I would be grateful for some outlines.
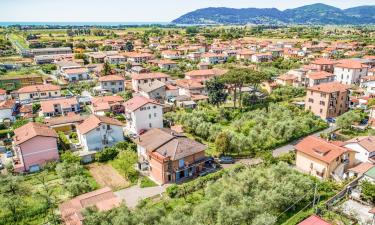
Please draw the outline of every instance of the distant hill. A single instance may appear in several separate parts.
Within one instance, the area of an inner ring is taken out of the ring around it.
[[[331,6],[319,3],[316,4],[308,5],[292,9],[281,11],[275,8],[246,8],[240,9],[220,7],[218,9],[213,7],[200,9],[188,13],[172,21],[172,23],[181,24],[261,24],[272,24],[276,25],[289,24],[303,24],[326,25],[338,25],[351,24],[355,25],[362,24],[375,24],[375,6],[362,6],[350,8],[344,10]]]

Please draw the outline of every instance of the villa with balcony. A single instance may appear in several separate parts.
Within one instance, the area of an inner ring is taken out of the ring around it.
[[[138,167],[141,171],[147,171],[151,179],[160,184],[179,182],[198,176],[198,174],[206,169],[207,164],[209,164],[210,158],[205,157],[205,152],[206,146],[188,138],[182,134],[176,132],[165,128],[154,128],[139,136],[135,141],[137,145],[137,151],[139,160]]]
[[[296,150],[296,167],[300,170],[314,176],[325,179],[329,178],[333,178],[337,180],[345,179],[347,170],[355,165],[355,154],[356,152],[350,149],[343,147],[344,143],[336,141],[337,142],[330,142],[318,137],[312,135],[305,138],[301,141],[295,146]]]

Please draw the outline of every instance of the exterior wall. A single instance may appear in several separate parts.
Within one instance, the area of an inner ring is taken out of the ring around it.
[[[178,96],[179,94],[179,90],[177,89],[175,90],[167,90],[166,93],[166,98],[168,99],[169,98],[173,98]]]
[[[66,79],[70,80],[68,81],[72,81],[87,80],[89,78],[88,73],[80,73],[78,74],[65,74]]]
[[[310,87],[316,85],[318,85],[324,83],[332,82],[334,81],[334,77],[332,76],[331,78],[319,79],[308,79],[308,86]]]
[[[16,120],[15,119],[15,117],[11,114],[13,113],[13,109],[1,109],[0,112],[0,119],[1,123],[4,119],[10,119],[12,121]]]
[[[125,90],[124,85],[124,81],[102,81],[104,82],[100,82],[100,85],[101,89],[111,91],[113,93],[121,92]]]
[[[140,93],[145,97],[151,99],[157,100],[161,100],[165,99],[166,95],[165,88],[165,86],[163,86],[148,93],[141,91]]]
[[[365,89],[366,90],[366,94],[368,95],[372,94],[370,95],[374,95],[375,93],[375,81],[366,81],[368,82],[363,82],[361,83],[361,87]]]
[[[19,145],[19,155],[24,165],[25,171],[29,170],[29,167],[35,165],[43,166],[46,162],[51,161],[55,161],[59,159],[59,157],[56,138],[50,137],[37,136]]]
[[[355,151],[356,152],[355,157],[355,163],[366,162],[370,162],[369,157],[371,157],[375,156],[375,152],[370,153],[365,149],[362,147],[357,143],[349,143],[344,146]]]
[[[50,91],[42,92],[24,93],[20,93],[19,96],[19,100],[21,101],[25,101],[39,99],[46,99],[50,98],[61,97],[61,91],[59,90],[55,91]],[[29,95],[33,95],[32,97]]]
[[[149,103],[140,108],[133,112],[129,113],[127,113],[127,130],[131,132],[132,133],[138,134],[141,130],[146,130],[152,128],[163,128],[163,115],[162,106],[154,104]],[[145,108],[145,110],[141,110],[141,108]]]
[[[337,81],[343,84],[349,84],[347,85],[355,84],[359,84],[361,78],[367,75],[368,68],[356,69],[351,69],[347,68],[335,67],[334,69],[334,73]]]
[[[312,111],[315,115],[319,116],[324,119],[329,118],[336,117],[347,111],[349,106],[349,96],[348,92],[326,93],[308,90],[307,92],[305,104],[305,109]]]
[[[79,131],[77,132],[79,139],[80,143],[83,147],[84,149],[89,151],[94,150],[100,150],[104,148],[105,147],[114,145],[116,143],[124,140],[124,136],[122,127],[114,125],[110,125],[110,127],[111,131],[107,131],[107,124],[101,123],[100,127],[97,128],[92,130],[85,134],[80,134]],[[108,144],[104,144],[103,141],[105,139],[105,135],[108,141]],[[110,137],[114,140],[110,141],[109,142],[109,138]]]
[[[328,178],[330,173],[328,170],[328,164],[325,163],[312,157],[305,154],[299,151],[296,151],[296,167],[301,170],[311,175],[323,178]],[[324,174],[319,174],[322,170]],[[312,164],[312,169],[311,167]]]
[[[52,112],[45,112],[41,111],[38,113],[42,116],[50,117],[55,116],[66,114],[70,112],[78,112],[80,111],[80,107],[79,104],[74,104],[69,107],[70,108],[62,108],[60,104],[57,104],[57,106],[53,108],[56,110]]]
[[[201,159],[205,157],[205,152],[203,151],[192,155],[188,156],[182,159],[184,163],[184,167],[179,167],[179,160],[172,161],[171,163],[168,161],[163,161],[157,158],[152,155],[151,154],[149,162],[150,168],[150,176],[151,176],[153,180],[160,184],[163,184],[171,182],[176,182],[178,178],[176,177],[180,176],[176,174],[176,170],[181,170],[185,172],[180,172],[187,176],[185,177],[192,176],[200,172],[203,168],[203,166],[201,165],[194,166],[194,174],[192,174],[192,171],[188,171],[188,165],[195,163],[196,161]],[[172,168],[169,168],[169,164],[170,164]],[[168,177],[168,173],[170,173],[170,177]],[[187,172],[184,171],[186,170]]]

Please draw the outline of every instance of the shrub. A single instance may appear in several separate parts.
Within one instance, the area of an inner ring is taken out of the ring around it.
[[[70,148],[70,144],[69,140],[63,132],[59,131],[58,134],[59,143],[60,147],[64,150],[69,150]]]
[[[100,162],[105,162],[113,159],[117,156],[119,152],[117,148],[111,147],[106,147],[101,151],[97,153],[96,152],[95,159]]]

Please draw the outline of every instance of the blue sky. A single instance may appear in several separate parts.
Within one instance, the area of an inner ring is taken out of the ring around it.
[[[187,12],[200,8],[209,7],[224,7],[245,8],[249,7],[268,8],[275,7],[282,10],[288,8],[293,8],[308,4],[318,3],[318,2],[327,4],[341,8],[347,8],[360,5],[374,5],[374,0],[323,0],[319,1],[309,0],[279,0],[277,1],[265,0],[172,0],[0,0],[0,21],[51,22],[91,21],[98,22],[168,22]]]

